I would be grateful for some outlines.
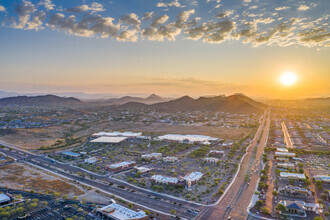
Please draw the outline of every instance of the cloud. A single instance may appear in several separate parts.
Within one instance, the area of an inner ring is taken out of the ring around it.
[[[319,29],[312,30],[310,31],[300,32],[298,36],[299,36],[299,41],[306,46],[310,47],[315,46],[321,46],[326,44],[330,42],[330,34],[326,29],[322,28],[317,28]]]
[[[160,16],[156,18],[153,20],[151,25],[152,27],[156,27],[166,22],[169,18],[169,16],[167,15],[163,15],[161,16]]]
[[[119,22],[121,22],[131,25],[135,26],[135,28],[139,29],[139,28],[141,21],[140,21],[138,16],[134,13],[130,13],[130,14],[122,16],[119,20]]]
[[[153,18],[154,12],[146,12],[142,18],[142,20],[149,20]]]
[[[55,5],[53,4],[51,0],[43,0],[39,2],[38,5],[40,5],[44,6],[46,10],[54,10]]]
[[[45,15],[46,15],[43,11],[37,12],[36,13],[37,9],[36,9],[34,4],[33,4],[29,1],[22,1],[22,3],[16,6],[15,11],[15,12],[18,16],[18,21],[14,20],[12,24],[12,27],[19,29],[32,29],[37,30],[42,29],[43,22],[45,19]]]
[[[105,10],[102,4],[95,2],[94,1],[91,5],[91,6],[86,5],[86,4],[74,7],[75,8],[71,8],[65,9],[69,12],[75,13],[92,12],[92,13],[96,12],[100,12]]]
[[[157,5],[157,7],[166,7],[164,8],[171,7],[185,7],[183,6],[182,6],[180,2],[178,0],[174,0],[174,1],[166,3],[162,2],[158,2]]]
[[[0,12],[5,12],[6,10],[6,8],[4,6],[0,5]]]
[[[224,18],[229,16],[233,14],[234,12],[234,10],[227,10],[223,12],[216,15],[217,18]]]
[[[138,40],[137,31],[136,29],[132,30],[125,30],[120,33],[117,37],[116,39],[120,41],[125,41],[136,42]]]
[[[73,14],[65,18],[65,14],[57,13],[52,15],[47,25],[52,29],[63,30],[67,33],[85,37],[100,36],[103,38],[111,37],[115,37],[120,30],[120,25],[113,24],[114,18],[110,17],[103,17],[99,15],[94,14],[90,14],[79,21],[78,22],[76,18]]]
[[[309,9],[310,7],[306,5],[300,5],[297,10],[300,11],[305,11]]]
[[[277,11],[287,10],[291,8],[287,6],[281,6],[283,7],[278,7],[274,9]]]

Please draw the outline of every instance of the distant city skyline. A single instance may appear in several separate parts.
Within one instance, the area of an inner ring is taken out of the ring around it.
[[[315,1],[280,1],[271,0],[259,2],[252,0],[203,0],[197,1],[185,0],[143,1],[139,0],[117,1],[60,1],[43,0],[39,1],[18,0],[10,1],[0,0],[0,90],[24,93],[48,93],[71,92],[129,94],[150,94],[155,93],[162,96],[185,95],[195,96],[241,93],[251,96],[275,98],[296,98],[330,96],[329,51],[330,41],[328,8],[330,8],[330,2],[325,0]],[[283,85],[280,80],[283,73],[288,71],[293,72],[297,77],[297,82],[289,86]]]

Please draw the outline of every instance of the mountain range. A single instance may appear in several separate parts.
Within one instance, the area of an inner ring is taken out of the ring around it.
[[[82,103],[79,99],[71,97],[61,97],[53,95],[44,95],[40,96],[23,96],[9,97],[0,99],[0,106],[14,105],[27,106],[31,106],[50,105],[65,105],[80,104]]]
[[[267,105],[256,101],[242,94],[235,94],[230,96],[201,97],[197,99],[192,98],[188,96],[184,96],[178,99],[172,100],[165,102],[158,103],[152,104],[146,104],[138,102],[129,102],[118,107],[125,109],[150,109],[162,111],[212,111],[214,112],[219,111],[235,113],[259,113],[263,112]]]

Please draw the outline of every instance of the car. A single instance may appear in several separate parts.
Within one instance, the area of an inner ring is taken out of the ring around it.
[[[190,209],[186,210],[190,213],[193,211]]]
[[[227,205],[227,208],[230,208],[230,205]]]

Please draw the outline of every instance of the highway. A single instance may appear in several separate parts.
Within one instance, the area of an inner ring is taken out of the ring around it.
[[[268,110],[264,115],[259,128],[255,135],[255,136],[247,150],[246,154],[244,158],[241,163],[241,167],[237,175],[229,189],[225,193],[217,205],[208,207],[206,207],[202,210],[197,218],[202,220],[207,219],[225,219],[229,217],[231,212],[232,212],[241,219],[245,219],[247,218],[247,214],[246,210],[249,204],[256,185],[258,179],[260,175],[261,167],[260,161],[263,149],[258,150],[256,159],[252,157],[253,153],[255,147],[260,146],[265,146],[268,138],[268,132],[270,125],[270,113]],[[250,173],[249,169],[253,166],[257,171],[251,177],[250,185],[244,180],[247,173]],[[240,214],[242,214],[242,218],[241,218]],[[260,139],[260,143],[258,143]]]
[[[136,204],[146,207],[146,209],[151,209],[157,212],[158,211],[162,213],[170,213],[171,210],[176,210],[176,215],[182,218],[193,218],[192,214],[188,213],[188,208],[193,210],[198,209],[202,206],[191,202],[182,200],[162,194],[150,191],[148,191],[108,177],[89,173],[82,169],[67,164],[63,164],[55,161],[42,155],[37,155],[17,149],[18,148],[12,149],[13,145],[8,144],[4,142],[0,142],[0,144],[11,148],[11,150],[4,148],[0,148],[0,152],[14,158],[19,162],[30,164],[59,175],[93,187],[99,189]],[[88,177],[92,176],[94,179],[84,178],[78,175],[74,175],[78,173],[78,172],[83,173]],[[125,189],[117,187],[119,186],[125,186]],[[114,183],[110,187],[109,183]]]

